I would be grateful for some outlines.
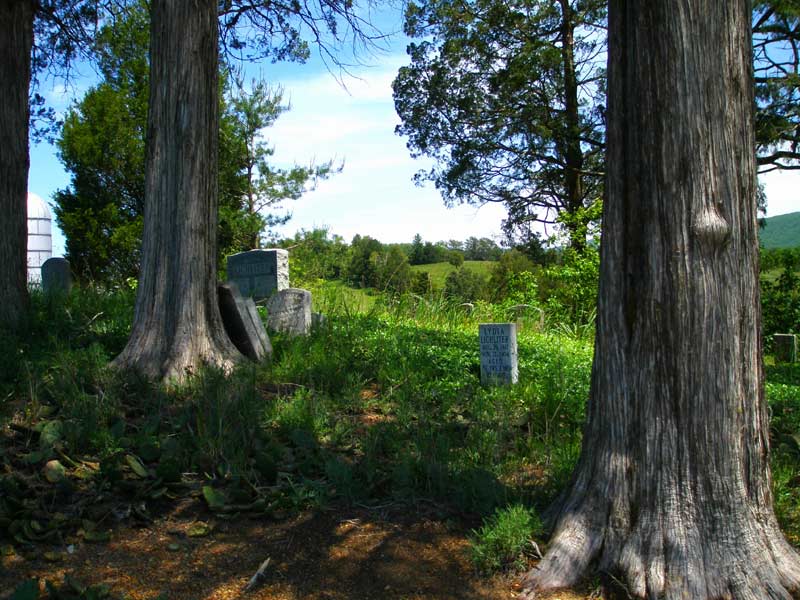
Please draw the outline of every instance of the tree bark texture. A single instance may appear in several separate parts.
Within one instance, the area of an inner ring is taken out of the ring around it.
[[[205,363],[229,369],[240,356],[224,331],[217,302],[216,263],[218,116],[218,52],[217,5],[216,0],[153,0],[151,16],[151,65],[145,193],[145,215],[141,269],[133,327],[127,346],[115,361],[117,367],[134,369],[154,379],[180,380]]]
[[[758,260],[750,44],[750,3],[745,0],[611,0],[609,15],[609,75],[607,179],[595,356],[582,453],[571,484],[560,505],[551,543],[543,561],[526,576],[524,597],[533,598],[541,591],[572,586],[592,568],[625,583],[629,597],[655,599],[787,600],[800,591],[800,561],[779,530],[772,508],[767,411],[763,394],[759,319]]]
[[[0,97],[0,325],[16,328],[23,317],[28,300],[27,283],[27,188],[29,168],[29,89],[31,74],[31,51],[33,40],[33,3],[29,0],[4,0],[0,5]]]

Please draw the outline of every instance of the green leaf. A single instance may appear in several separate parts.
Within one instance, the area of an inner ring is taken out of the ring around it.
[[[37,579],[30,579],[17,587],[9,600],[38,600],[39,596],[39,583]]]
[[[105,543],[110,541],[111,537],[109,532],[100,531],[92,530],[85,530],[83,536],[85,541],[91,543]]]
[[[138,477],[143,478],[148,478],[148,471],[137,457],[131,454],[127,454],[125,458],[128,465],[131,469]]]
[[[55,420],[45,423],[41,430],[39,444],[41,449],[51,449],[62,437],[62,425],[60,421]]]
[[[187,537],[205,537],[211,532],[212,528],[208,524],[200,522],[197,522],[190,526],[187,531]]]
[[[66,468],[57,460],[52,460],[47,462],[44,468],[44,475],[48,482],[55,483],[62,481],[66,476]]]
[[[33,465],[40,462],[45,459],[48,455],[50,451],[35,451],[28,454],[23,459],[25,463]]]
[[[203,486],[202,491],[205,499],[208,505],[211,510],[223,510],[227,502],[227,497],[220,491],[215,489],[211,486]]]

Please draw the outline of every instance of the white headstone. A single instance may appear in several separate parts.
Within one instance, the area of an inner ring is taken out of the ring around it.
[[[507,384],[514,384],[518,382],[518,362],[516,324],[512,323],[503,323],[499,324],[479,324],[480,359],[481,383],[494,385]]]
[[[268,314],[268,328],[273,331],[294,335],[308,335],[312,324],[311,301],[311,293],[307,290],[296,288],[288,288],[278,292],[269,299],[266,306]]]
[[[41,265],[52,256],[51,215],[49,208],[42,198],[33,193],[28,193],[27,200],[27,276],[29,283],[41,283]]]
[[[243,296],[250,296],[256,301],[270,297],[274,292],[288,288],[289,284],[288,251],[281,249],[271,249],[267,250],[254,250],[240,253],[227,257],[227,272],[228,280],[235,282]]]

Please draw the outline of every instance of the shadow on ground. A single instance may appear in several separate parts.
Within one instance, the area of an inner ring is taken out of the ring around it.
[[[514,597],[515,577],[498,575],[491,578],[480,577],[469,564],[467,532],[440,521],[397,511],[390,507],[304,514],[283,522],[239,518],[230,521],[210,520],[214,528],[206,537],[188,537],[189,528],[198,521],[209,522],[210,516],[196,503],[190,503],[145,528],[120,527],[113,532],[111,541],[104,544],[78,544],[73,554],[64,553],[61,562],[49,563],[40,558],[3,557],[0,575],[0,598],[25,578],[36,577],[59,581],[68,573],[88,584],[104,582],[132,600],[163,598],[171,600],[284,599],[366,600],[371,599],[506,599]],[[263,585],[244,595],[244,586],[266,558],[270,559]]]

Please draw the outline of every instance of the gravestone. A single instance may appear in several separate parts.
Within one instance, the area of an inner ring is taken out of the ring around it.
[[[311,322],[312,328],[319,328],[327,326],[327,318],[325,314],[316,312],[312,312],[311,317]]]
[[[503,323],[499,324],[479,324],[480,362],[481,382],[485,384],[497,385],[506,384],[515,384],[518,380],[518,361],[516,327],[516,323]]]
[[[510,307],[509,312],[516,322],[520,330],[525,323],[527,325],[534,317],[532,316],[538,313],[538,321],[537,326],[539,330],[543,330],[545,323],[545,313],[541,308],[528,304],[518,304]]]
[[[312,322],[311,303],[311,293],[307,290],[296,288],[288,288],[277,292],[267,302],[268,317],[267,321],[269,330],[292,335],[307,335],[310,331]]]
[[[246,297],[252,297],[256,302],[269,297],[275,292],[289,287],[288,251],[281,249],[270,249],[268,250],[254,250],[238,253],[228,257],[227,262],[227,272],[228,280],[236,283],[241,294]]]
[[[55,257],[46,260],[41,267],[41,281],[43,291],[47,294],[57,293],[68,294],[72,287],[72,277],[69,263],[65,258]]]
[[[218,284],[218,301],[225,331],[238,350],[247,357],[258,362],[270,357],[272,353],[271,343],[252,298],[242,296],[236,284],[232,282]]]
[[[792,363],[797,362],[797,336],[793,334],[775,334],[773,337],[774,358],[776,363]]]

